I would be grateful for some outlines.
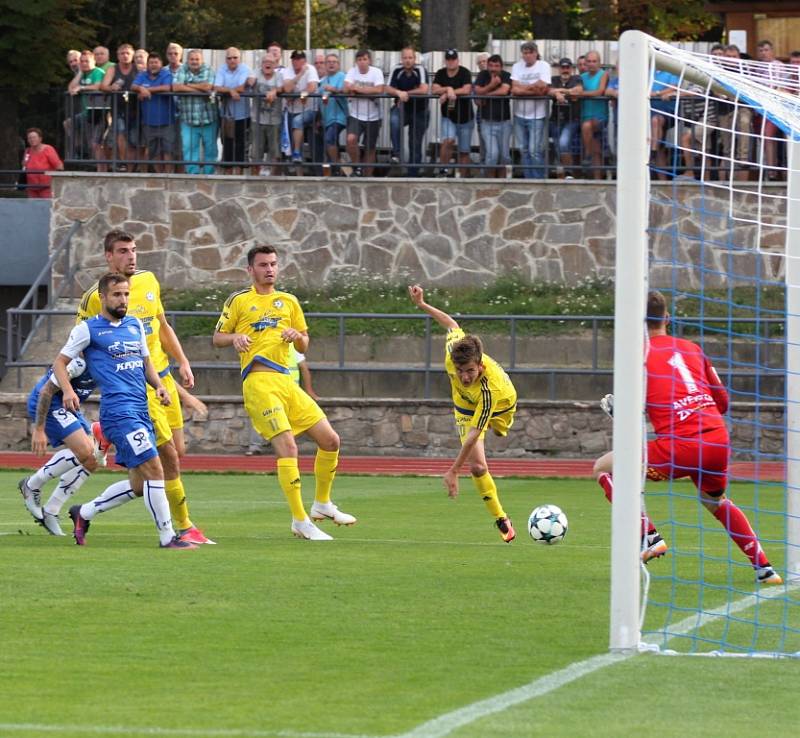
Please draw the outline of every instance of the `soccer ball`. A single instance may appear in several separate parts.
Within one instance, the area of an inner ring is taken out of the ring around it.
[[[560,543],[567,533],[568,523],[567,517],[559,507],[549,504],[545,504],[534,509],[529,517],[528,524],[528,533],[534,541],[550,545]]]

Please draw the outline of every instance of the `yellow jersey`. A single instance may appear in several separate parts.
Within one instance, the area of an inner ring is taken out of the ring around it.
[[[449,330],[446,337],[445,368],[450,379],[454,409],[460,414],[473,416],[470,425],[482,431],[486,428],[493,416],[499,415],[515,408],[517,399],[517,394],[513,384],[507,374],[497,362],[484,353],[482,359],[485,370],[478,380],[467,387],[460,382],[450,355],[453,345],[467,334],[460,328]]]
[[[130,278],[130,295],[127,315],[139,318],[144,326],[147,344],[155,370],[162,376],[169,370],[169,359],[160,342],[160,323],[158,316],[165,312],[160,299],[160,284],[152,272],[145,270],[138,270]],[[101,313],[101,303],[97,285],[84,293],[79,306],[76,323],[82,322]]]
[[[277,291],[267,294],[259,294],[253,287],[233,293],[226,301],[216,328],[217,333],[240,333],[248,336],[253,340],[247,352],[239,353],[243,381],[252,369],[253,363],[257,362],[283,374],[290,374],[290,356],[291,344],[283,340],[281,334],[287,327],[302,332],[307,331],[307,325],[303,311],[296,297],[286,292]]]

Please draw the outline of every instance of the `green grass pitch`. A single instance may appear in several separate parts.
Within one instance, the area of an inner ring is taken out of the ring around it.
[[[381,738],[392,736],[479,738],[498,736],[624,736],[644,732],[660,736],[714,736],[793,735],[796,731],[796,660],[639,657],[605,667],[554,690],[489,715],[479,709],[463,724],[448,723],[447,714],[530,683],[607,650],[609,607],[609,507],[593,481],[500,479],[499,493],[519,532],[513,545],[503,544],[468,479],[462,479],[460,499],[448,501],[438,478],[339,477],[333,499],[360,520],[352,529],[323,525],[336,539],[329,543],[304,542],[290,536],[288,510],[273,476],[186,474],[185,481],[193,517],[220,545],[187,552],[159,550],[154,529],[139,500],[95,519],[85,548],[48,536],[30,521],[15,489],[20,473],[2,472],[0,503],[0,737],[189,736],[196,738]],[[562,506],[571,524],[565,543],[552,548],[531,542],[524,527],[531,508],[546,502]],[[702,546],[716,557],[705,564],[704,579],[734,585],[736,597],[753,590],[751,572],[725,563],[726,541],[706,533]],[[650,565],[663,575],[693,567],[700,534],[669,525],[678,552]],[[687,489],[687,500],[653,498],[654,516],[694,516]],[[113,478],[104,473],[86,483],[79,500],[88,500]],[[704,605],[716,606],[729,596],[723,589],[708,589]],[[656,579],[653,593],[666,598],[673,579]],[[305,500],[310,500],[312,479],[306,474]],[[683,597],[689,606],[697,593]]]

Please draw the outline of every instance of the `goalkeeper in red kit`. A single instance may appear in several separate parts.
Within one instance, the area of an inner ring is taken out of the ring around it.
[[[754,567],[757,582],[764,584],[782,584],[782,579],[770,564],[744,512],[726,497],[730,440],[723,415],[729,406],[728,394],[713,366],[698,345],[690,341],[670,336],[667,332],[669,317],[664,296],[656,290],[648,293],[647,316],[648,335],[646,412],[657,437],[647,443],[647,478],[656,481],[689,477],[698,489],[702,504],[724,526],[732,540],[742,551]],[[642,559],[645,563],[666,553],[668,547],[647,515],[642,515]],[[593,472],[610,503],[613,495],[613,450],[598,459]],[[607,395],[600,403],[610,416],[613,411],[613,396]]]

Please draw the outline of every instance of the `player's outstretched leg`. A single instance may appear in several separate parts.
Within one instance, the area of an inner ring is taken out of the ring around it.
[[[490,514],[495,520],[495,524],[503,541],[510,544],[516,536],[515,531],[510,519],[506,514],[499,500],[496,484],[488,470],[483,467],[477,469],[478,474],[472,471],[472,482]]]
[[[64,474],[60,478],[58,484],[42,509],[43,515],[42,525],[51,535],[60,536],[65,536],[60,526],[59,515],[64,505],[80,488],[89,477],[91,473],[81,465],[75,469]]]
[[[310,511],[310,518],[316,521],[331,520],[337,525],[351,526],[357,522],[356,517],[339,509],[331,500],[331,492],[338,465],[340,440],[327,419],[323,418],[307,431],[308,435],[317,443],[318,447],[315,458],[314,468],[315,480],[315,500]]]
[[[318,528],[307,516],[301,499],[301,484],[298,461],[296,457],[277,458],[277,474],[280,485],[289,505],[292,516],[291,531],[294,536],[307,540],[332,540],[331,536]]]
[[[25,506],[36,522],[42,524],[44,516],[41,504],[41,490],[45,483],[53,479],[76,469],[80,467],[80,463],[74,453],[68,449],[60,449],[46,463],[30,476],[21,480],[18,484]]]
[[[742,510],[723,494],[722,498],[716,499],[706,493],[702,493],[702,499],[705,506],[724,527],[732,540],[740,549],[749,560],[755,571],[757,582],[763,584],[782,584],[783,580],[770,564],[753,529],[746,515]]]
[[[341,510],[331,500],[331,491],[338,464],[339,450],[329,451],[318,449],[316,454],[314,467],[315,479],[315,500],[310,511],[311,520],[321,521],[327,519],[331,520],[337,525],[351,526],[357,522],[356,517]]]
[[[136,496],[128,480],[113,483],[94,499],[82,505],[75,505],[70,508],[69,515],[73,522],[73,535],[77,545],[85,545],[85,538],[91,522],[97,514],[106,512],[129,502]]]
[[[668,550],[668,546],[659,533],[652,521],[647,514],[643,512],[641,517],[642,531],[641,529],[642,543],[641,547],[642,549],[641,556],[642,562],[646,564],[652,559],[663,556]],[[597,481],[603,490],[606,498],[610,503],[613,502],[613,480],[611,474],[607,472],[600,472],[597,476]]]

